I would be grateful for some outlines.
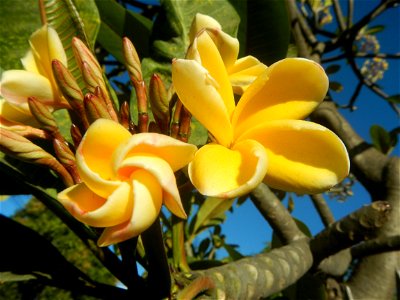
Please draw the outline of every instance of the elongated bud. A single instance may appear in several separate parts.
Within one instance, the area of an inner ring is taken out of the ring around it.
[[[74,181],[74,183],[78,183],[82,181],[81,180],[77,170],[77,168],[74,154],[73,153],[66,142],[57,138],[56,137],[53,141],[53,146],[57,157],[61,163],[68,171],[72,177]]]
[[[163,82],[158,74],[153,74],[150,81],[149,92],[149,97],[150,103],[154,117],[155,118],[162,133],[167,133],[169,125],[170,118],[169,111],[169,102],[167,92]]]
[[[139,82],[143,80],[142,72],[141,67],[141,63],[139,57],[135,48],[131,41],[127,38],[125,36],[123,39],[123,53],[125,61],[125,65],[132,81],[135,81]]]
[[[98,97],[103,101],[112,120],[113,120],[116,122],[118,122],[118,117],[113,104],[107,92],[99,87],[100,86],[97,86],[94,91],[94,94]]]
[[[0,150],[9,155],[19,160],[34,164],[46,166],[58,174],[63,181],[66,186],[70,186],[74,184],[72,177],[56,158],[44,150],[40,147],[36,145],[29,140],[9,130],[0,127]]]
[[[85,95],[84,102],[85,109],[88,119],[91,123],[100,118],[112,119],[103,100],[96,96],[96,95],[89,93]]]
[[[191,115],[189,111],[185,108],[187,107],[182,106],[180,117],[180,125],[179,130],[178,139],[184,142],[188,142],[188,141],[190,134]]]
[[[176,103],[172,121],[171,126],[171,137],[176,138],[178,137],[180,122],[180,117],[181,111],[183,106],[181,101],[178,98],[178,101]]]
[[[42,128],[46,130],[51,132],[58,131],[58,127],[56,122],[53,116],[48,107],[36,98],[34,97],[29,97],[28,99],[28,103],[31,113],[40,124]]]
[[[125,127],[128,131],[129,130],[131,118],[130,114],[129,105],[127,101],[125,101],[121,104],[120,109],[120,121],[121,125]]]
[[[78,147],[82,139],[82,134],[79,128],[79,127],[74,124],[72,124],[70,130],[71,137],[74,145],[76,149]]]
[[[74,55],[78,63],[78,65],[82,72],[82,66],[83,62],[86,62],[96,78],[102,79],[102,74],[103,72],[97,60],[93,54],[90,50],[79,38],[75,37],[72,40],[72,47]]]

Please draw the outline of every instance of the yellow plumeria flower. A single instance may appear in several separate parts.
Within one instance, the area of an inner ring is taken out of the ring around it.
[[[0,84],[0,92],[3,97],[0,104],[1,112],[1,116],[9,120],[17,121],[26,119],[26,116],[31,116],[27,100],[30,97],[34,97],[46,104],[51,108],[56,108],[69,107],[58,88],[52,72],[52,60],[57,59],[67,66],[67,58],[61,41],[56,31],[52,28],[45,25],[32,34],[29,40],[30,45],[30,49],[25,56],[21,60],[25,70],[10,70],[3,72]],[[3,103],[7,100],[7,104]]]
[[[89,128],[85,134],[76,152],[76,160],[79,174],[83,181],[59,193],[58,199],[73,216],[82,222],[90,226],[105,228],[98,242],[99,246],[105,246],[123,241],[138,235],[148,228],[157,218],[163,201],[172,213],[182,218],[186,218],[175,179],[174,172],[187,165],[192,159],[196,150],[196,146],[184,143],[165,135],[154,133],[141,133],[132,135],[121,125],[113,121],[105,119],[98,119]]]
[[[195,187],[204,195],[231,198],[248,193],[262,181],[274,188],[299,193],[318,193],[328,189],[346,177],[349,171],[349,162],[348,155],[343,143],[333,132],[318,124],[301,120],[309,115],[324,98],[328,88],[328,79],[322,67],[313,61],[300,58],[288,58],[274,63],[251,84],[244,93],[236,106],[227,71],[218,49],[208,34],[200,34],[194,42],[196,59],[175,59],[172,66],[172,80],[179,98],[196,119],[200,121],[212,135],[215,142],[203,146],[196,154],[194,159],[189,165],[189,176]]]
[[[219,51],[229,77],[233,89],[236,94],[242,94],[253,81],[262,73],[266,70],[267,66],[263,64],[256,58],[252,56],[248,56],[238,59],[239,51],[239,43],[238,39],[234,38],[222,31],[222,27],[216,20],[209,16],[197,13],[192,23],[189,34],[190,42],[195,41],[196,35],[201,34],[205,29],[213,40]],[[191,49],[189,49],[188,54],[190,56]]]

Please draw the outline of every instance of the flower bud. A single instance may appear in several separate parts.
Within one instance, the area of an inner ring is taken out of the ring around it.
[[[46,166],[58,174],[63,181],[66,186],[70,186],[74,184],[72,177],[67,171],[60,163],[57,159],[40,147],[36,145],[29,140],[21,136],[16,133],[1,127],[0,128],[0,150],[9,155],[19,160],[34,164]]]
[[[136,50],[133,44],[132,43],[128,38],[124,37],[123,40],[123,53],[125,61],[125,65],[128,71],[130,77],[132,81],[136,81],[138,82],[143,80],[141,68],[141,63]]]
[[[103,72],[100,66],[100,65],[95,57],[89,49],[79,38],[75,37],[72,40],[72,48],[79,67],[82,72],[82,65],[84,61],[88,64],[89,68],[98,79],[102,79],[103,77],[102,76]]]
[[[74,145],[76,149],[78,147],[82,139],[82,134],[79,128],[79,127],[74,124],[72,124],[70,130],[71,137]]]
[[[86,113],[88,118],[91,123],[100,118],[111,119],[112,119],[103,100],[97,96],[89,93],[85,95],[84,101],[84,105]]]
[[[53,147],[55,151],[55,153],[57,157],[63,166],[66,168],[73,178],[75,183],[79,183],[81,181],[78,173],[76,164],[75,160],[75,156],[69,147],[67,142],[64,140],[60,140],[62,139],[55,138],[53,141]]]
[[[58,127],[56,122],[52,114],[46,105],[42,102],[38,100],[34,97],[29,97],[28,100],[29,107],[32,114],[40,124],[42,128],[46,130],[51,132],[58,131]]]
[[[149,92],[149,97],[150,103],[154,117],[156,120],[161,131],[164,133],[168,130],[169,120],[170,120],[169,109],[169,101],[165,87],[163,82],[158,74],[153,74],[150,81]]]

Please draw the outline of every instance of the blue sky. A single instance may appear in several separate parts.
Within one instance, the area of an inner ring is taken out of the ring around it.
[[[250,201],[246,201],[242,206],[234,209],[234,213],[228,213],[226,221],[223,226],[223,232],[226,236],[226,242],[232,244],[238,244],[241,252],[247,255],[256,253],[265,247],[266,243],[271,240],[272,233],[268,224],[262,217]],[[343,115],[347,118],[361,137],[370,142],[369,127],[373,124],[378,124],[389,130],[399,125],[398,117],[385,101],[369,91],[364,87],[357,102],[358,109],[352,113],[347,110],[342,111]],[[376,34],[381,44],[381,52],[396,53],[400,52],[399,38],[400,34],[400,8],[395,8],[377,18],[371,25],[387,25],[385,30]],[[295,203],[293,215],[305,223],[314,235],[324,228],[309,198],[305,196],[295,198]],[[355,196],[342,203],[327,197],[326,198],[337,220],[369,202],[369,196],[360,185],[356,184],[353,191]],[[379,83],[389,95],[399,93],[400,79],[400,64],[398,60],[389,60],[389,69]],[[340,104],[345,104],[351,95],[357,83],[355,78],[344,65],[341,71],[331,78],[344,84],[344,90],[334,96],[339,100]],[[24,206],[28,198],[27,196],[18,196],[0,203],[0,213],[8,215]],[[372,0],[357,0],[355,4],[355,21],[380,1]],[[394,151],[398,155],[400,149],[398,145]],[[288,200],[284,200],[285,206]]]

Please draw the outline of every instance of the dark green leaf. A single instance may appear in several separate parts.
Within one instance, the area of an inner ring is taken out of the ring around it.
[[[203,145],[207,142],[208,136],[208,132],[206,128],[199,122],[196,119],[192,118],[191,124],[191,128],[189,140],[188,142],[195,145]]]
[[[339,71],[341,67],[339,66],[341,65],[334,64],[333,65],[329,65],[326,69],[327,70],[325,70],[327,74],[333,74]]]
[[[386,101],[396,104],[400,104],[400,94],[395,94],[397,95],[393,95],[385,99]]]
[[[122,52],[122,38],[127,37],[132,41],[140,57],[144,57],[148,55],[149,38],[151,30],[152,22],[146,18],[137,13],[127,10],[115,1],[109,0],[95,0],[97,6],[101,17],[101,24],[98,36],[98,42],[111,54],[120,62],[124,63]]]
[[[370,134],[372,142],[373,145],[379,150],[383,153],[386,154],[390,153],[393,147],[393,142],[390,133],[387,131],[382,127],[378,125],[374,125],[370,127]]]
[[[93,49],[99,30],[100,26],[100,16],[96,5],[94,0],[73,0],[75,6],[84,25],[84,30],[86,34],[90,47]]]
[[[224,243],[223,246],[228,253],[233,262],[244,257],[240,252],[235,249],[236,247],[237,249],[237,245],[232,245]]]
[[[341,92],[343,89],[342,83],[341,85],[339,82],[332,81],[330,82],[329,83],[329,89],[330,89],[336,92]]]
[[[247,2],[247,24],[241,23],[241,27],[246,25],[246,31],[247,40],[245,41],[246,49],[246,53],[254,56],[264,63],[268,65],[286,57],[288,50],[290,35],[290,30],[289,21],[285,1],[275,1],[253,0]],[[243,12],[239,12],[242,19]]]

